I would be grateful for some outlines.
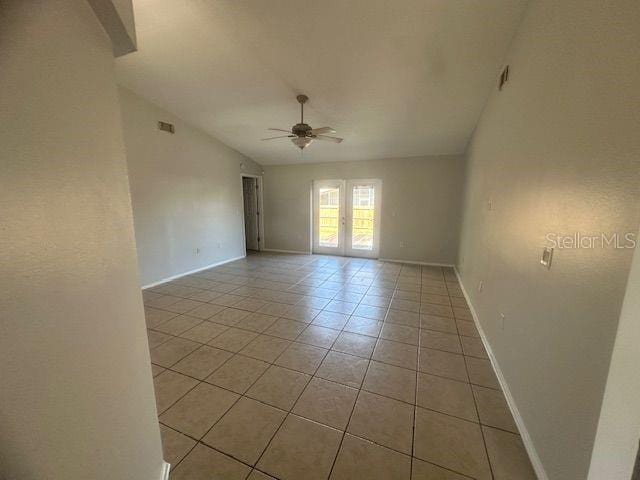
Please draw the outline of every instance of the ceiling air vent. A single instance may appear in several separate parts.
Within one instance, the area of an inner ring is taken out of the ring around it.
[[[175,129],[173,124],[168,123],[166,122],[160,121],[159,120],[158,125],[159,130],[165,131],[171,133],[171,134],[175,133]]]

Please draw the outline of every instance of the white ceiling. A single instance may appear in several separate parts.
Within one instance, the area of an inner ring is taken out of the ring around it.
[[[491,88],[495,85],[504,55],[524,9],[527,0],[133,0],[139,51],[116,60],[118,82],[207,132],[262,164],[356,160],[436,154],[462,154]],[[315,141],[303,154],[287,139],[262,142],[258,139],[274,135],[266,127],[289,128],[299,121],[299,106],[294,97],[303,92],[311,98],[305,109],[305,121],[313,127],[331,126],[346,140],[341,144]]]

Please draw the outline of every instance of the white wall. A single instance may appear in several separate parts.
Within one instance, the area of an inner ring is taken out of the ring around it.
[[[464,184],[464,158],[460,156],[437,156],[334,163],[265,166],[264,185],[265,235],[266,248],[273,249],[309,252],[311,240],[310,235],[310,193],[313,180],[330,179],[363,179],[374,178],[382,180],[382,215],[380,249],[380,258],[411,261],[451,264],[456,262],[461,208],[461,194]],[[322,149],[322,145],[308,147]]]
[[[110,42],[86,0],[14,0],[0,4],[0,122],[0,325],[0,479],[128,480],[159,480],[163,463],[137,268],[126,164]]]
[[[637,316],[640,311],[640,250],[636,249],[626,290],[607,381],[589,473],[589,480],[630,480],[638,448],[640,437],[640,376],[637,369],[640,364],[640,323]]]
[[[121,87],[119,91],[130,182],[137,248],[142,285],[148,285],[170,277],[244,255],[242,191],[241,187],[241,172],[260,174],[262,168],[251,160],[130,91]],[[159,130],[156,123],[160,120],[175,124],[175,135]],[[241,171],[241,162],[246,167]]]
[[[597,0],[535,0],[531,2],[505,61],[510,64],[510,80],[503,92],[492,92],[468,149],[468,171],[459,264],[462,281],[472,301],[507,384],[549,478],[573,480],[586,478],[632,251],[609,248],[556,250],[550,271],[538,264],[546,233],[585,234],[637,232],[638,224],[638,203],[640,163],[639,109],[640,103],[640,69],[638,65],[640,38],[640,4],[635,0],[604,2]],[[480,294],[477,287],[482,280],[484,289]]]

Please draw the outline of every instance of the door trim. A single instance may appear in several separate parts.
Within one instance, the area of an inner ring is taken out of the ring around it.
[[[261,175],[245,173],[240,173],[240,196],[242,213],[241,217],[242,229],[242,246],[245,257],[247,255],[246,242],[246,237],[244,215],[243,177],[255,178],[258,186],[258,230],[260,239],[258,243],[258,251],[264,251],[264,218],[263,195],[263,178]]]

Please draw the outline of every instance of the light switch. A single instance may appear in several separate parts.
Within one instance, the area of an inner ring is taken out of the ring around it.
[[[554,250],[552,247],[544,247],[540,261],[540,263],[548,269],[550,269]]]

